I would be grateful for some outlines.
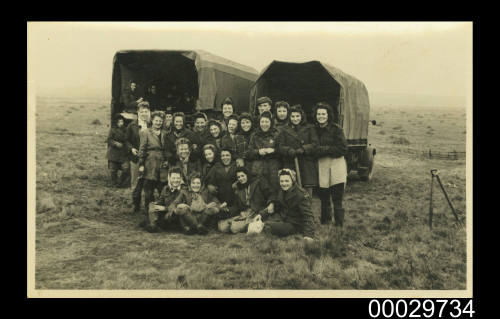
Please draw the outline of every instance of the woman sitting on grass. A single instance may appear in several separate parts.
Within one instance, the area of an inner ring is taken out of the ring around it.
[[[127,140],[126,135],[126,129],[124,125],[124,118],[120,114],[116,114],[113,121],[113,127],[110,129],[107,141],[108,145],[107,154],[108,164],[108,168],[110,171],[112,186],[115,187],[122,187],[126,177],[129,176],[129,172],[130,168],[128,158],[128,149],[126,145]],[[118,170],[122,171],[119,180],[118,177]]]
[[[182,189],[186,189],[186,186],[182,182],[182,173],[179,167],[169,168],[168,175],[168,184],[163,189],[157,201],[150,203],[147,218],[140,226],[145,228],[148,232],[157,232],[161,229],[167,229],[174,228],[179,224],[175,214],[167,214],[167,208],[177,197],[180,193]]]
[[[303,234],[305,240],[312,241],[315,235],[316,224],[314,218],[311,208],[311,198],[307,192],[296,184],[296,174],[293,170],[287,169],[283,169],[278,172],[280,183],[280,189],[275,201],[275,212],[270,214],[269,218],[265,222],[264,227],[264,231],[280,237],[299,233]]]
[[[221,204],[217,198],[208,192],[203,186],[201,176],[197,171],[189,177],[189,188],[186,190],[181,190],[176,199],[169,205],[168,212],[169,216],[173,214],[177,215],[180,221],[181,227],[186,234],[192,234],[196,233],[200,234],[204,234],[208,233],[208,228],[213,221],[213,217],[221,212],[221,210],[228,212],[226,203]]]
[[[233,233],[244,232],[252,218],[257,214],[261,214],[263,216],[274,212],[274,208],[273,199],[267,182],[263,179],[252,176],[248,169],[244,167],[238,167],[236,170],[237,181],[234,197],[235,195],[234,204],[229,209],[229,214],[232,216],[236,215],[238,216],[219,221],[218,226],[219,231],[226,233],[232,232]]]
[[[237,166],[239,167],[244,166],[244,154],[247,143],[244,137],[240,135],[238,131],[239,123],[239,119],[237,115],[233,114],[228,117],[227,122],[227,130],[226,134],[222,137],[221,142],[221,148],[229,149],[233,155]]]

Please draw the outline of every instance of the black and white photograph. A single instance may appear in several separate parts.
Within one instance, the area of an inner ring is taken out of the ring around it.
[[[473,22],[321,22],[317,21],[193,22],[27,22],[28,122],[28,297],[329,297],[447,297],[472,298],[472,78]]]

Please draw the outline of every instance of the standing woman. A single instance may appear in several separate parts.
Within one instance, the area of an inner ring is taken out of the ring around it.
[[[251,164],[252,166],[252,161],[248,157],[250,137],[253,132],[253,127],[254,119],[250,113],[245,112],[240,115],[239,127],[238,132],[240,136],[244,139],[244,143],[242,146],[243,152],[244,166],[250,171],[252,171]]]
[[[237,115],[234,114],[229,116],[227,123],[227,131],[224,135],[221,140],[221,149],[229,149],[235,160],[237,166],[240,167],[244,166],[244,154],[246,143],[246,139],[238,134],[239,119]]]
[[[222,124],[218,121],[213,119],[208,122],[208,126],[210,134],[205,140],[205,144],[211,144],[215,146],[216,146],[217,150],[220,150],[222,145],[221,144],[222,138],[224,134],[224,132],[222,129]]]
[[[268,111],[264,111],[259,118],[259,126],[253,134],[250,139],[248,157],[253,160],[252,167],[252,173],[261,177],[267,180],[273,193],[278,193],[279,185],[278,171],[281,165],[279,158],[277,141],[278,139],[279,131],[273,127],[273,123],[272,114]]]
[[[275,105],[275,126],[279,131],[283,127],[287,126],[289,122],[290,112],[290,107],[288,103],[284,101],[277,101]]]
[[[164,118],[163,112],[153,112],[152,116],[152,127],[145,131],[141,132],[140,138],[139,159],[139,172],[143,174],[144,181],[145,203],[146,214],[148,211],[148,207],[150,202],[154,201],[154,189],[158,190],[158,193],[161,193],[162,187],[160,179],[160,168],[167,166],[165,151],[165,145],[167,138],[166,131],[162,129]]]
[[[173,124],[171,132],[168,134],[166,150],[167,150],[167,157],[169,161],[174,161],[175,156],[177,151],[176,148],[176,141],[181,138],[186,138],[190,141],[191,145],[191,152],[194,157],[200,157],[201,151],[201,147],[198,146],[198,138],[195,133],[186,127],[186,123],[185,114],[182,112],[177,112],[173,114]]]
[[[131,177],[132,199],[134,207],[133,213],[139,213],[140,209],[141,196],[145,179],[139,177],[139,157],[138,157],[140,145],[140,132],[147,131],[151,125],[150,118],[149,102],[140,102],[138,108],[138,116],[137,120],[133,121],[128,125],[126,134],[127,138],[127,146],[130,151],[129,157],[130,159]]]
[[[216,164],[219,157],[217,150],[215,146],[211,144],[207,144],[203,147],[202,151],[201,168],[201,176],[204,183],[206,186],[205,180],[211,168]]]
[[[129,172],[128,151],[126,143],[126,129],[124,126],[124,118],[120,114],[116,114],[115,116],[107,139],[108,147],[107,151],[108,167],[110,171],[111,180],[113,187],[121,187]],[[118,170],[122,171],[119,180],[118,177]]]
[[[319,140],[317,135],[316,128],[312,125],[307,123],[306,117],[301,105],[293,105],[290,110],[290,122],[288,126],[283,126],[280,132],[278,144],[279,146],[279,153],[281,154],[284,168],[292,169],[296,171],[295,162],[296,157],[298,160],[302,187],[307,191],[312,199],[313,188],[318,186],[318,169],[316,155],[317,148],[319,144]]]
[[[223,116],[222,129],[227,132],[229,117],[234,114],[234,106],[231,97],[226,97],[222,103],[221,106]]]
[[[343,129],[338,125],[334,123],[333,111],[330,105],[326,103],[318,103],[313,113],[314,114],[316,130],[319,140],[319,145],[317,151],[319,174],[319,194],[321,202],[321,224],[330,224],[332,221],[331,205],[330,198],[333,200],[335,225],[342,227],[344,220],[344,209],[342,205],[345,185],[347,177],[347,168],[346,161],[344,157],[347,151],[347,145]]]

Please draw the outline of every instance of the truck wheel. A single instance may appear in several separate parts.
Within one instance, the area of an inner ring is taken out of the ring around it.
[[[374,156],[376,153],[375,149],[371,147],[367,147],[366,149],[361,152],[360,163],[358,170],[358,175],[361,180],[367,182],[371,180],[373,175],[374,160]]]

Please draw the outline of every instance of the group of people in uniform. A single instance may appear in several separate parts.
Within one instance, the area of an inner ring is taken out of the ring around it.
[[[118,171],[124,177],[130,171],[132,192],[133,212],[141,215],[141,195],[144,191],[144,219],[141,226],[150,232],[177,229],[188,234],[205,234],[211,230],[227,233],[244,232],[257,215],[263,222],[263,231],[280,236],[302,234],[306,240],[314,240],[317,226],[311,207],[314,188],[321,202],[321,224],[333,224],[342,228],[344,221],[343,197],[347,173],[346,160],[347,144],[342,128],[335,123],[331,106],[326,103],[317,103],[314,108],[312,123],[308,123],[304,111],[300,105],[289,106],[284,100],[274,103],[267,97],[257,98],[258,117],[247,113],[235,114],[233,101],[229,96],[221,104],[223,120],[210,119],[202,112],[195,113],[193,129],[186,128],[186,114],[168,109],[151,112],[151,106],[148,100],[142,100],[137,103],[137,118],[125,127],[124,118],[119,114],[115,115],[108,139],[108,165],[113,183],[119,184]]]

